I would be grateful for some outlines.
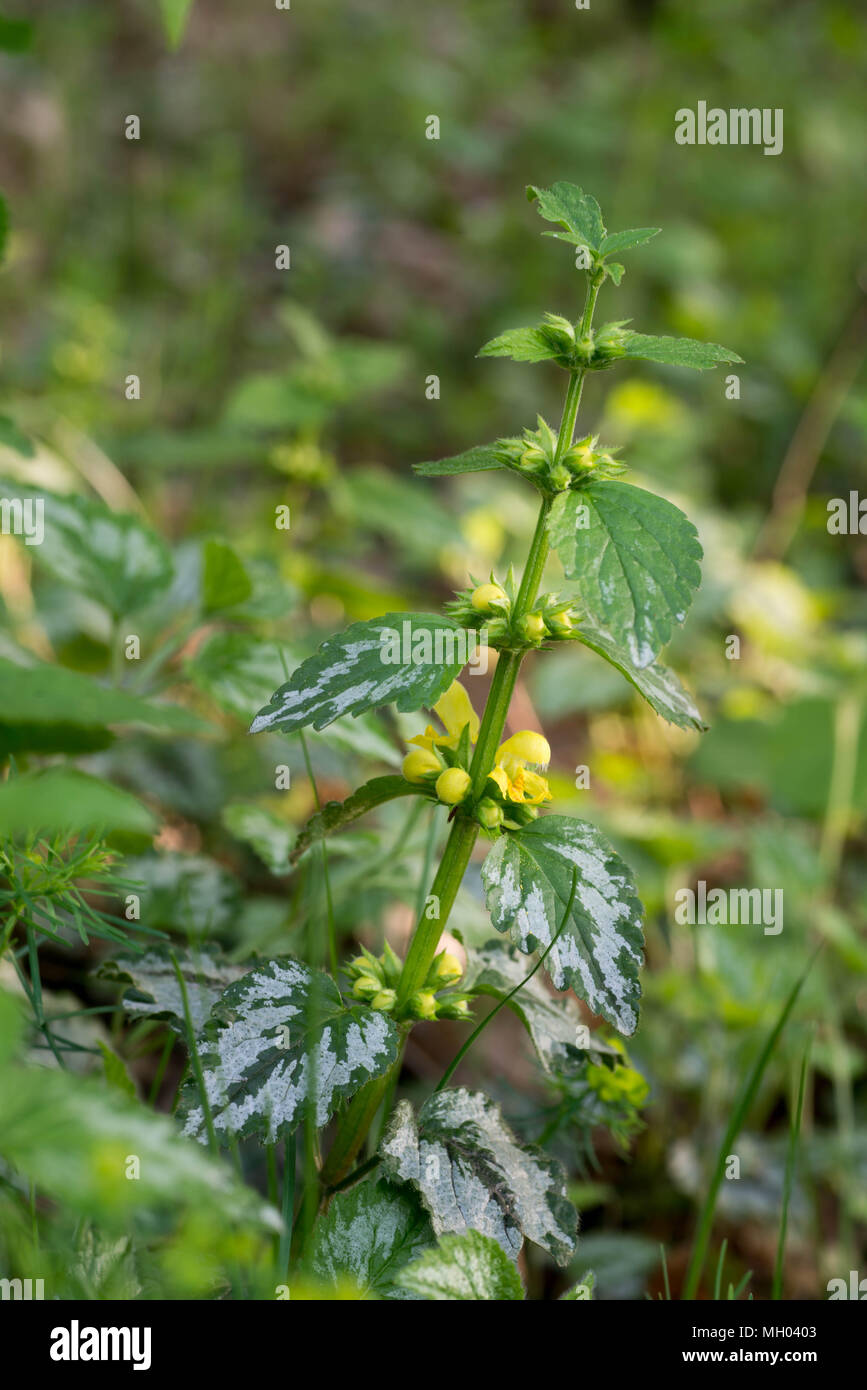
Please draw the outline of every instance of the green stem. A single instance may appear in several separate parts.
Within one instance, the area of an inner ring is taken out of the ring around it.
[[[505,1007],[518,992],[526,986],[539,969],[559,938],[569,919],[576,890],[578,869],[576,865],[573,871],[571,890],[560,926],[543,952],[540,953],[535,963],[525,977],[504,996],[498,1002],[488,1015],[480,1021],[462,1045],[435,1088],[435,1093],[444,1089],[459,1065],[480,1035],[501,1009]]]
[[[400,1068],[402,1047],[397,1059],[387,1073],[373,1079],[358,1091],[345,1111],[333,1144],[319,1175],[324,1188],[334,1188],[348,1172],[362,1146],[388,1088],[392,1071]]]
[[[478,836],[479,824],[458,813],[455,819],[428,897],[437,899],[435,917],[421,910],[398,985],[396,1011],[399,1018],[414,994],[424,986]],[[493,676],[470,769],[473,800],[481,797],[500,745],[524,650],[502,651]],[[332,1187],[344,1177],[365,1139],[391,1083],[391,1073],[400,1067],[400,1056],[388,1073],[367,1083],[348,1106],[320,1177],[325,1187]],[[547,523],[553,498],[544,496],[512,615],[519,619],[531,611],[539,589],[549,550]],[[557,458],[571,446],[582,392],[584,370],[571,373],[557,439]],[[580,327],[582,335],[589,330],[601,277],[590,281]]]
[[[192,1019],[186,982],[174,950],[169,950],[169,956],[178,984],[182,1002],[183,1016],[186,1028],[189,1053],[189,1062],[195,1077],[201,1101],[205,1125],[211,1152],[215,1157],[219,1155],[219,1146],[214,1126],[209,1098],[207,1092]]]

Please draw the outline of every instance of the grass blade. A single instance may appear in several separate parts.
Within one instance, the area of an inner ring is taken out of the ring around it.
[[[743,1087],[730,1117],[720,1148],[711,1182],[700,1215],[694,1244],[681,1297],[685,1300],[694,1300],[707,1254],[717,1199],[725,1170],[727,1156],[745,1121],[777,1042],[790,1016],[802,987],[813,965],[821,945],[810,959],[804,971],[793,987],[764,1043]]]
[[[785,1175],[779,1238],[772,1287],[772,1300],[779,1301],[782,1297],[782,1273],[788,1222],[788,1214],[795,1173],[803,1111],[809,1057],[811,1044],[807,1045],[801,1066],[796,1107],[791,1126]]]

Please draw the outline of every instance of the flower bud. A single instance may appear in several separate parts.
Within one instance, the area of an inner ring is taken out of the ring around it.
[[[442,989],[462,978],[463,969],[459,960],[449,952],[443,951],[435,959],[427,978],[426,984],[435,989]]]
[[[418,748],[409,752],[403,760],[402,769],[403,775],[406,780],[416,783],[425,781],[431,774],[441,772],[442,765],[434,753],[426,749]]]
[[[382,991],[382,983],[371,975],[362,975],[356,979],[352,989],[353,996],[357,998],[370,1000]]]
[[[540,613],[531,613],[524,616],[521,622],[521,635],[527,642],[541,642],[546,634],[544,619]]]
[[[554,612],[548,615],[546,619],[546,624],[549,631],[552,635],[560,637],[569,635],[573,629],[572,620],[569,609]]]
[[[569,469],[564,462],[559,462],[552,467],[549,472],[548,478],[552,486],[561,490],[568,487],[572,479],[572,475]]]
[[[476,811],[477,817],[481,825],[488,829],[496,829],[502,824],[504,817],[503,808],[490,798],[485,797],[479,802]]]
[[[533,444],[522,453],[519,461],[521,467],[531,471],[535,471],[542,467],[547,461],[544,452]]]
[[[508,598],[505,592],[499,585],[488,583],[477,587],[471,595],[471,604],[474,610],[481,613],[490,613],[496,608],[508,605]]]
[[[462,998],[451,1001],[447,997],[439,1002],[438,1011],[438,1016],[443,1019],[456,1020],[463,1020],[470,1017],[469,1003],[467,999]]]
[[[471,787],[471,780],[467,772],[460,768],[449,768],[440,774],[435,785],[436,793],[439,800],[447,805],[456,805],[462,801]]]
[[[396,991],[389,989],[381,989],[370,1001],[370,1006],[377,1010],[388,1012],[394,1007],[397,999]]]
[[[432,990],[422,990],[415,993],[409,1000],[409,1012],[411,1016],[421,1020],[431,1020],[437,1017],[437,1001]]]

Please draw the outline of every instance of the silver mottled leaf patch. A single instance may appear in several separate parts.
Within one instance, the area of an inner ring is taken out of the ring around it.
[[[680,728],[704,731],[706,726],[688,691],[684,688],[676,674],[656,660],[643,667],[635,666],[626,650],[618,645],[608,633],[584,620],[575,631],[576,638],[619,670],[661,717]]]
[[[549,530],[567,577],[579,582],[582,608],[628,655],[632,667],[648,667],[671,637],[675,627],[683,622],[701,578],[699,562],[703,553],[695,527],[677,507],[665,499],[629,483],[608,480],[560,494],[551,508]]]
[[[416,1194],[409,1188],[380,1180],[364,1182],[334,1196],[326,1214],[319,1219],[312,1235],[307,1258],[313,1278],[330,1284],[345,1278],[351,1278],[361,1291],[389,1300],[413,1299],[421,1296],[404,1290],[396,1282],[403,1267],[434,1243],[429,1219]]]
[[[544,963],[556,989],[573,988],[595,1013],[600,1014],[624,1034],[631,1035],[637,1026],[640,995],[639,970],[643,952],[642,909],[630,870],[595,826],[568,817],[548,816],[500,837],[481,868],[492,925],[509,935],[522,952],[528,953],[547,947],[559,929],[570,898],[574,871],[577,867],[576,889],[567,920]]]
[[[478,950],[469,950],[467,970],[460,989],[475,994],[484,994],[501,1000],[521,984],[509,1001],[509,1006],[523,1022],[544,1068],[550,1073],[566,1076],[582,1074],[588,1060],[598,1062],[603,1054],[611,1054],[614,1050],[591,1034],[587,1047],[583,1045],[582,1017],[576,1001],[571,994],[553,996],[538,973],[522,985],[530,968],[526,959],[512,946],[496,938]]]
[[[302,663],[254,719],[250,731],[277,730],[291,732],[310,724],[320,730],[342,715],[356,715],[394,702],[402,713],[432,706],[457,676],[467,661],[467,634],[449,617],[422,613],[389,613],[378,619],[356,623],[324,642],[315,654]]]
[[[460,1088],[434,1094],[424,1105],[416,1118],[408,1101],[399,1102],[381,1149],[385,1167],[394,1177],[413,1185],[419,1192],[437,1235],[475,1230],[496,1240],[506,1252],[516,1259],[525,1237],[548,1251],[562,1265],[572,1256],[577,1232],[577,1215],[566,1195],[565,1176],[558,1163],[534,1148],[522,1148],[506,1123],[497,1104],[483,1094]]]
[[[133,1016],[147,1016],[167,1020],[176,1032],[185,1035],[184,1010],[181,992],[173,964],[166,948],[153,948],[138,956],[130,954],[119,955],[102,965],[98,973],[101,978],[129,981],[133,989],[127,991],[122,1001],[123,1010]],[[177,950],[176,955],[186,987],[191,1019],[195,1033],[202,1028],[213,1006],[226,988],[249,971],[250,965],[233,962],[226,958],[218,946],[210,944],[184,951]]]
[[[397,1054],[397,1029],[386,1014],[362,1006],[346,1008],[334,981],[287,956],[259,965],[226,990],[213,1009],[197,1043],[213,1125],[219,1140],[256,1135],[270,1143],[292,1131],[310,1112],[317,1126],[325,1124],[341,1101],[391,1065]],[[178,1114],[187,1136],[205,1140],[206,1120],[196,1080],[192,1075],[183,1086]]]
[[[497,1242],[474,1229],[461,1236],[444,1236],[437,1246],[425,1251],[399,1274],[401,1286],[430,1301],[523,1301],[525,1294],[518,1270]]]

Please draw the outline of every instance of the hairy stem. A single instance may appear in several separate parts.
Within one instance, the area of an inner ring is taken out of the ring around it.
[[[413,995],[423,987],[471,856],[479,828],[477,823],[457,814],[427,899],[436,914],[428,917],[426,906],[420,912],[398,985],[397,1013],[404,1011]],[[524,651],[502,651],[493,676],[470,769],[473,799],[481,797],[502,737]],[[346,1109],[333,1145],[320,1175],[323,1185],[332,1188],[343,1179],[360,1150],[401,1061],[401,1054],[386,1075],[372,1079],[356,1095]],[[552,498],[543,497],[513,614],[518,620],[533,609],[549,552],[547,525]],[[584,369],[571,373],[557,439],[556,455],[559,459],[572,444],[585,374]],[[602,277],[594,277],[589,281],[579,332],[588,333]]]

